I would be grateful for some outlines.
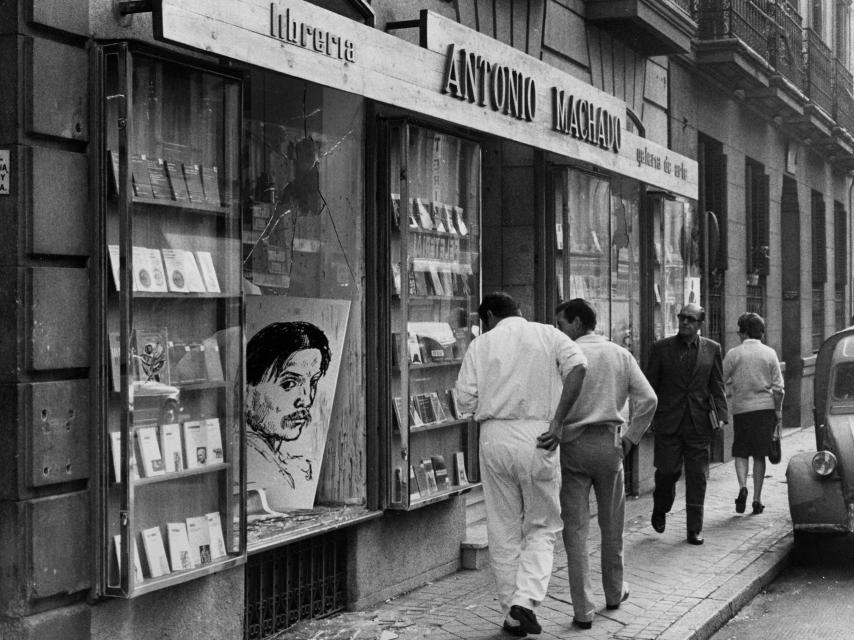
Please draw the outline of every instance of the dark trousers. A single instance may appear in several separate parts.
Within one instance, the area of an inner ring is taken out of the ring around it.
[[[686,523],[688,531],[701,532],[703,527],[703,513],[709,466],[711,437],[697,432],[687,411],[680,425],[679,433],[673,434],[656,433],[654,447],[655,485],[653,496],[655,511],[665,513],[671,510],[675,498],[676,484],[681,476],[684,464],[686,493]]]

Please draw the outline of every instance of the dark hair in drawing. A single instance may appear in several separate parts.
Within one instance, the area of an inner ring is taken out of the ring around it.
[[[248,342],[246,357],[246,370],[247,384],[258,386],[271,366],[279,373],[294,352],[306,349],[318,349],[321,354],[320,374],[325,375],[331,359],[331,351],[327,337],[322,330],[315,325],[307,322],[299,321],[295,322],[279,322],[268,325],[256,333]]]

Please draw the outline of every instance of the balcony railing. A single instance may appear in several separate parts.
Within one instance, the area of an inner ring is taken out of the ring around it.
[[[769,36],[778,29],[772,17],[751,0],[698,0],[698,30],[701,41],[722,38],[738,38],[764,60],[769,61]]]
[[[769,43],[769,62],[778,72],[799,88],[803,85],[804,77],[803,42],[803,35],[802,18],[797,9],[784,0],[770,5],[769,10],[774,19],[774,25]]]
[[[681,10],[687,15],[694,18],[694,4],[696,0],[671,0],[672,4],[679,8]]]
[[[849,134],[854,135],[854,77],[841,61],[837,59],[834,62],[835,69],[833,87],[834,99],[834,107],[833,114],[834,118],[838,124],[848,130]]]
[[[822,108],[829,114],[833,114],[833,95],[832,86],[833,60],[830,48],[822,41],[821,37],[810,28],[804,31],[807,43],[806,52],[806,75],[803,87],[804,92],[809,99]]]

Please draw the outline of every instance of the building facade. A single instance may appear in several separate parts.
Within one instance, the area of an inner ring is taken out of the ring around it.
[[[652,341],[675,332],[678,307],[699,300],[710,311],[706,331],[726,347],[735,346],[735,319],[748,308],[768,318],[768,340],[787,365],[786,425],[809,423],[811,358],[822,338],[846,323],[851,312],[849,240],[854,146],[848,5],[629,2],[557,0],[387,2],[276,0],[120,2],[16,0],[0,9],[0,43],[6,63],[0,112],[0,314],[4,328],[0,356],[0,636],[31,638],[266,637],[302,619],[370,605],[458,569],[467,513],[479,492],[477,424],[457,410],[451,390],[465,347],[479,331],[476,309],[481,293],[502,288],[520,300],[527,318],[550,323],[557,301],[582,295],[597,307],[600,332],[630,349],[643,365]],[[628,461],[627,490],[637,493],[652,488],[652,439],[648,436]],[[714,445],[718,459],[728,458],[728,432]]]

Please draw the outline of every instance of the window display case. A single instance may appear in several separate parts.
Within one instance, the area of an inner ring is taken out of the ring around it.
[[[243,357],[238,164],[241,84],[236,79],[136,52],[123,45],[109,45],[101,49],[104,175],[101,182],[104,207],[100,236],[105,255],[101,292],[103,300],[103,420],[100,527],[101,592],[106,595],[132,597],[233,566],[245,560],[243,432]]]
[[[390,252],[389,287],[391,344],[390,415],[389,507],[400,509],[418,508],[471,488],[477,479],[476,426],[471,416],[460,411],[455,400],[454,385],[466,349],[480,328],[477,312],[480,297],[480,147],[470,141],[403,122],[387,123],[388,202],[387,206]]]

